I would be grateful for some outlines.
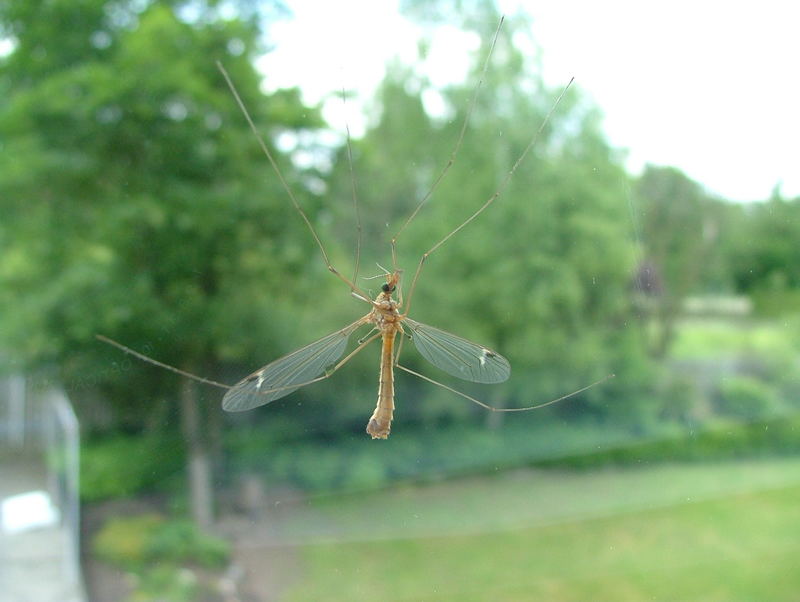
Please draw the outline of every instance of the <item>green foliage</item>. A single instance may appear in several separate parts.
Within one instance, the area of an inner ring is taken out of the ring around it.
[[[637,238],[642,247],[642,258],[637,277],[637,293],[642,299],[642,307],[653,323],[652,340],[649,345],[650,351],[656,357],[664,357],[671,345],[675,334],[675,322],[678,318],[683,300],[707,280],[707,271],[719,233],[722,212],[718,206],[718,202],[708,196],[700,185],[675,168],[647,166],[637,182],[631,195],[631,202],[637,227]]]
[[[612,465],[639,465],[643,463],[682,462],[700,462],[738,458],[794,456],[800,451],[800,442],[796,434],[800,426],[800,416],[789,415],[771,419],[743,423],[717,420],[700,428],[666,432],[660,436],[587,454],[582,454],[541,462],[541,466],[554,466],[586,469]]]
[[[196,20],[179,18],[170,4],[153,3],[138,13],[123,2],[124,25],[109,25],[104,44],[92,47],[93,20],[60,34],[81,57],[66,63],[47,53],[46,77],[29,79],[23,67],[36,50],[23,43],[7,58],[0,79],[11,92],[0,112],[0,133],[5,139],[0,165],[4,252],[0,258],[0,347],[12,349],[30,364],[56,362],[68,387],[79,393],[88,373],[133,429],[157,423],[164,403],[173,401],[180,381],[175,376],[126,359],[92,339],[98,331],[170,364],[209,376],[222,372],[238,375],[336,328],[362,310],[353,302],[308,304],[308,298],[327,299],[340,283],[327,275],[314,246],[275,177],[263,178],[267,165],[212,61],[222,57],[255,121],[268,132],[321,126],[318,114],[302,106],[296,90],[262,97],[251,61],[258,49],[256,29],[251,21],[221,20],[212,9]],[[637,412],[621,409],[636,399],[647,371],[628,293],[635,253],[627,223],[626,180],[619,155],[603,139],[597,109],[574,87],[494,205],[432,256],[415,290],[414,315],[494,347],[511,358],[515,370],[509,385],[489,391],[492,404],[517,405],[556,398],[611,373],[617,374],[613,389],[599,388],[587,393],[593,413],[637,418]],[[468,82],[438,91],[411,66],[395,65],[380,90],[370,131],[352,146],[366,234],[363,266],[387,262],[387,222],[394,233],[434,182],[451,153],[491,41],[490,2],[468,24],[483,40]],[[455,166],[399,241],[399,263],[409,276],[420,255],[497,191],[552,106],[558,91],[548,90],[512,40],[527,31],[527,22],[509,18],[495,51]],[[304,178],[278,155],[283,172],[344,274],[353,233],[349,169],[342,150],[324,204],[303,185]],[[343,389],[318,387],[294,396],[329,403],[328,428],[347,424],[363,412],[356,392],[374,386],[374,373],[356,369]],[[468,418],[471,411],[428,386],[419,389],[417,413],[434,425]],[[34,25],[29,13],[15,3],[14,31],[22,39]],[[308,404],[296,412],[296,422],[309,429],[321,421]],[[448,113],[431,117],[421,98],[440,95]],[[413,350],[406,354],[411,367],[421,368]],[[485,397],[485,390],[466,385],[465,392]]]
[[[218,568],[224,566],[229,555],[229,547],[225,541],[201,532],[196,525],[184,519],[168,520],[157,514],[143,514],[134,516],[117,517],[109,520],[96,535],[93,544],[95,551],[102,560],[129,570],[140,569],[149,564],[165,563],[174,565],[187,564],[197,565],[209,568]]]
[[[767,202],[754,204],[747,210],[747,229],[742,228],[737,232],[736,245],[731,251],[735,282],[738,290],[744,292],[755,292],[761,297],[768,297],[773,294],[787,302],[784,311],[797,311],[797,291],[800,287],[800,251],[796,242],[800,236],[800,199],[789,200],[776,195]],[[780,312],[773,299],[769,302],[762,300],[772,315]]]
[[[259,91],[259,78],[250,62],[258,49],[258,31],[252,22],[220,18],[213,8],[200,7],[195,19],[180,18],[170,3],[86,2],[54,2],[32,12],[21,2],[8,2],[0,16],[19,43],[0,65],[0,86],[9,91],[0,107],[0,133],[5,148],[0,158],[0,206],[4,217],[0,234],[0,348],[9,349],[28,366],[55,362],[70,390],[89,373],[118,408],[146,424],[149,407],[140,400],[170,398],[179,380],[138,365],[109,371],[110,362],[121,357],[93,339],[98,331],[183,367],[214,374],[222,362],[276,354],[280,324],[287,323],[295,295],[293,274],[302,275],[310,261],[311,245],[300,244],[300,226],[277,179],[264,179],[266,162],[213,61],[223,61],[259,126],[311,129],[321,124],[316,111],[301,106],[297,91],[282,91],[267,99]],[[307,196],[286,161],[277,157],[300,199]],[[269,319],[261,310],[270,301]]]
[[[348,464],[347,471],[342,476],[339,486],[344,490],[364,490],[377,489],[391,483],[391,478],[386,468],[383,458],[372,455],[360,454],[352,462]]]
[[[364,230],[362,274],[375,275],[374,260],[392,268],[388,242],[437,181],[456,144],[477,80],[484,79],[455,164],[398,239],[398,267],[405,270],[405,293],[421,256],[499,191],[487,210],[430,255],[414,291],[412,316],[498,349],[512,361],[512,380],[494,388],[448,380],[405,345],[401,362],[497,406],[523,406],[554,399],[613,373],[616,378],[531,416],[507,416],[486,430],[486,414],[442,389],[406,376],[399,379],[397,435],[376,447],[361,431],[374,395],[376,359],[366,351],[331,380],[306,388],[268,409],[270,429],[244,430],[259,419],[252,414],[229,419],[243,431],[229,438],[231,472],[262,469],[266,479],[316,491],[378,487],[397,479],[422,479],[536,463],[557,455],[588,459],[589,451],[656,435],[692,420],[700,394],[689,380],[669,379],[645,351],[663,355],[671,344],[681,301],[689,292],[730,287],[755,296],[758,308],[777,314],[793,306],[797,288],[797,202],[778,198],[749,210],[720,203],[676,169],[649,167],[630,190],[621,155],[602,134],[600,110],[574,85],[508,182],[506,178],[561,93],[544,85],[535,59],[518,50],[531,25],[522,18],[508,18],[484,78],[481,70],[499,16],[492,2],[453,2],[465,27],[481,37],[467,81],[438,89],[422,74],[427,40],[423,40],[416,65],[393,64],[372,106],[368,131],[352,148]],[[277,134],[293,135],[324,127],[317,110],[302,106],[297,89],[264,96],[252,61],[261,48],[257,20],[220,18],[216,2],[195,4],[197,18],[186,17],[183,2],[152,3],[57,0],[37,8],[23,0],[0,3],[0,24],[17,45],[0,63],[0,139],[0,249],[0,350],[14,353],[14,365],[58,365],[65,385],[79,398],[110,400],[110,425],[146,433],[174,428],[179,377],[121,356],[92,339],[99,331],[180,368],[229,381],[350,321],[364,310],[325,269],[312,240],[268,165],[213,63],[221,58],[269,145]],[[82,498],[92,500],[136,494],[180,475],[184,455],[174,440],[149,435],[88,443],[83,458]],[[275,154],[282,171],[341,273],[349,274],[354,238],[350,166],[342,147],[331,174],[299,170],[288,157]],[[763,387],[781,365],[789,375],[796,349],[781,364],[768,360],[720,391],[720,410],[730,417],[761,418],[795,383],[781,381],[773,393]],[[658,268],[664,289],[643,321],[631,290],[642,257]],[[207,390],[200,418],[210,434],[194,438],[210,448],[219,428],[218,392]],[[405,8],[427,23],[440,22],[448,7],[412,1]],[[678,351],[703,354],[712,344],[704,333]],[[190,536],[179,528],[167,537],[166,550],[181,549]],[[443,111],[428,111],[429,98],[439,98]],[[91,426],[91,402],[78,407]],[[742,431],[741,448],[749,450],[751,431]],[[655,342],[646,327],[660,320]]]
[[[152,513],[139,515],[112,518],[105,523],[95,536],[92,544],[94,552],[100,560],[121,568],[137,576],[136,587],[130,600],[148,600],[157,599],[177,602],[198,599],[198,580],[190,567],[203,567],[207,569],[222,569],[226,564],[231,551],[226,541],[202,532],[190,521],[183,519],[169,520],[161,515]]]
[[[555,466],[582,468],[612,465],[638,465],[642,462],[697,461],[798,453],[800,449],[796,435],[800,418],[790,412],[776,415],[775,392],[754,377],[737,377],[728,391],[746,408],[734,417],[731,412],[706,415],[702,422],[696,417],[697,409],[707,402],[689,374],[679,377],[664,375],[652,394],[636,403],[607,409],[607,416],[585,408],[589,401],[574,401],[576,417],[568,421],[554,419],[553,413],[516,414],[493,431],[472,421],[427,425],[399,422],[391,439],[380,446],[357,433],[333,437],[323,443],[311,443],[303,433],[280,436],[280,425],[274,430],[266,425],[245,435],[239,431],[227,441],[231,459],[226,470],[231,476],[245,472],[260,474],[269,488],[281,484],[312,492],[323,492],[376,489],[400,481],[430,481],[528,466]],[[625,420],[622,415],[625,410],[639,412],[637,421]],[[756,406],[762,411],[752,417],[742,415]],[[597,416],[592,421],[584,417],[593,413]],[[585,416],[578,420],[579,408]]]
[[[744,376],[738,376],[723,380],[720,384],[716,402],[719,412],[724,415],[745,420],[756,420],[765,418],[776,413],[780,408],[779,400],[774,389],[770,384],[755,378]]]
[[[188,563],[210,568],[224,567],[230,553],[228,544],[223,540],[201,532],[195,524],[187,520],[172,520],[165,523],[153,532],[148,543],[148,554],[152,561],[167,562],[178,564]]]
[[[81,452],[81,463],[80,496],[83,501],[91,501],[132,496],[169,482],[177,474],[183,475],[184,450],[180,439],[160,436],[130,436],[118,435],[113,437],[84,443]]]
[[[406,288],[422,252],[433,246],[500,189],[502,193],[487,210],[429,257],[414,292],[412,316],[498,349],[512,361],[512,380],[488,393],[495,405],[525,405],[558,397],[614,372],[619,375],[612,388],[601,387],[588,393],[593,411],[603,414],[636,398],[648,371],[629,294],[635,255],[627,214],[626,177],[619,158],[602,137],[597,109],[575,87],[565,96],[533,148],[505,187],[506,174],[521,156],[561,91],[546,89],[530,63],[510,41],[525,33],[525,24],[509,18],[499,39],[455,164],[398,240],[398,266],[406,270]],[[391,70],[379,93],[379,108],[374,125],[354,146],[355,166],[365,214],[381,239],[368,239],[364,266],[374,258],[385,265],[389,241],[438,178],[455,144],[494,32],[482,32],[483,45],[474,55],[473,70],[467,82],[439,91],[410,68]],[[444,401],[450,397],[427,387],[423,412],[432,421],[463,419],[464,406]],[[334,195],[346,196],[350,182],[349,168],[342,160],[331,178]],[[433,118],[425,113],[421,99],[427,94],[440,95],[447,114]],[[438,379],[442,375],[419,360],[413,350],[404,353],[404,362]],[[486,390],[458,383],[457,388],[486,399]],[[616,415],[636,419],[631,411],[619,411]],[[351,223],[350,215],[342,210],[342,223]]]
[[[155,600],[166,602],[190,602],[194,600],[202,599],[195,574],[189,569],[178,569],[168,565],[166,566],[155,566],[142,571],[137,580],[135,590],[129,598],[129,602],[148,602]]]
[[[677,373],[664,376],[659,393],[663,401],[661,405],[660,418],[668,422],[689,423],[696,408],[702,404],[703,399],[697,382],[688,375]]]
[[[400,437],[395,435],[385,444],[377,447],[368,438],[356,437],[341,438],[316,445],[304,438],[279,441],[269,436],[262,438],[254,432],[248,442],[238,437],[230,442],[231,462],[227,469],[233,474],[246,472],[261,474],[268,485],[285,484],[310,492],[373,489],[398,481],[425,481],[530,465],[566,455],[570,456],[612,448],[640,438],[642,434],[620,426],[608,425],[603,427],[591,422],[566,424],[538,417],[526,419],[519,417],[499,430],[491,430],[471,424],[452,424],[431,429],[405,429]]]
[[[136,516],[113,518],[109,520],[95,536],[93,543],[93,550],[99,559],[114,565],[130,570],[141,568],[150,560],[149,547],[152,536],[163,523],[164,518],[156,514],[145,514]]]

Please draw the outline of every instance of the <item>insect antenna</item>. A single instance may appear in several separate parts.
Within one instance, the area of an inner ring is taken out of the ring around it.
[[[356,231],[356,245],[354,261],[354,268],[352,280],[353,283],[357,282],[360,265],[360,261],[362,236],[362,225],[358,200],[357,187],[352,152],[351,135],[349,125],[345,117],[346,143],[346,147],[350,176]],[[347,98],[345,90],[343,86],[342,91],[342,100],[343,108],[346,109],[346,104]]]

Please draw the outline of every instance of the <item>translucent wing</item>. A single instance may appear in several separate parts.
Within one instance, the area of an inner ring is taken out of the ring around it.
[[[343,329],[326,336],[259,369],[232,387],[223,398],[222,405],[223,409],[231,412],[248,410],[271,402],[289,394],[324,374],[343,354],[351,334],[365,322],[361,319]]]
[[[497,383],[507,380],[511,370],[509,362],[502,356],[487,348],[437,328],[420,323],[410,319],[405,319],[403,324],[411,330],[412,339],[421,355],[433,364],[451,375],[470,381],[484,383]]]

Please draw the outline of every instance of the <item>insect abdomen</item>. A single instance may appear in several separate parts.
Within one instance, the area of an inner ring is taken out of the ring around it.
[[[368,423],[366,430],[374,440],[375,438],[386,439],[389,435],[393,417],[394,403],[393,358],[393,345],[396,332],[391,330],[383,333],[378,398],[376,407]]]

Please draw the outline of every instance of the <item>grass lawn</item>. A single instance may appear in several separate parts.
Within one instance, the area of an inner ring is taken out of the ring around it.
[[[283,532],[301,558],[303,578],[285,595],[287,600],[414,600],[576,600],[798,600],[800,576],[800,459],[788,459],[579,472],[531,471],[447,482],[419,488],[404,487],[371,494],[320,498],[286,513]]]

